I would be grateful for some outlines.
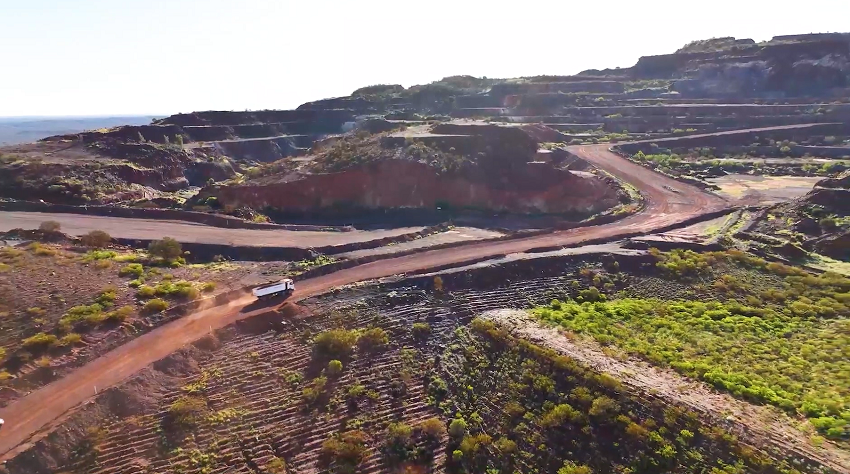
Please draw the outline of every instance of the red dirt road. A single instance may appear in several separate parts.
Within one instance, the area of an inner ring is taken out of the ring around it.
[[[185,243],[199,243],[229,245],[288,247],[318,247],[362,242],[420,231],[423,227],[402,227],[390,229],[366,230],[356,230],[348,232],[337,232],[275,229],[271,230],[255,229],[224,228],[183,221],[100,216],[60,213],[20,212],[0,212],[0,232],[6,231],[16,228],[33,229],[38,227],[40,223],[50,220],[59,222],[64,233],[80,236],[93,230],[104,230],[113,237],[135,239],[154,240],[166,235]]]
[[[571,151],[639,189],[647,199],[647,205],[641,212],[614,223],[573,229],[521,239],[473,244],[381,260],[299,282],[298,288],[289,301],[297,301],[343,285],[392,275],[465,262],[476,259],[526,251],[535,248],[563,245],[575,245],[591,239],[614,238],[636,232],[647,232],[727,207],[728,203],[720,198],[656,173],[607,151],[607,145],[571,147]],[[269,310],[251,305],[255,298],[247,295],[226,305],[203,310],[167,324],[116,349],[65,377],[14,402],[0,411],[0,416],[6,423],[0,433],[0,460],[9,459],[49,431],[59,417],[93,397],[96,389],[101,390],[114,386],[139,371],[214,330]]]

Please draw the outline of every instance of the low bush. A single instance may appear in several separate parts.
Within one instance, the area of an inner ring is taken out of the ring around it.
[[[117,256],[117,252],[109,250],[91,250],[86,253],[82,258],[83,262],[87,262],[105,260],[109,260],[114,258]]]
[[[134,311],[134,307],[126,305],[118,309],[110,312],[105,315],[105,320],[113,322],[124,322]]]
[[[156,291],[153,287],[146,285],[141,285],[138,289],[136,296],[139,298],[150,298],[156,295]]]
[[[358,339],[357,332],[343,329],[335,329],[321,332],[313,339],[314,351],[317,355],[324,357],[330,357],[339,359],[347,357],[352,351]]]
[[[281,458],[274,456],[265,464],[264,471],[270,474],[287,474],[287,465],[285,461]]]
[[[214,282],[206,282],[201,285],[201,291],[206,292],[213,292],[216,288],[216,283]]]
[[[420,341],[424,341],[430,336],[431,332],[431,326],[427,323],[414,323],[411,330],[413,338]]]
[[[54,232],[59,232],[61,228],[61,224],[59,222],[50,220],[52,221],[46,221],[42,222],[39,226],[40,231],[53,233]]]
[[[195,426],[199,421],[203,419],[207,411],[207,405],[204,399],[200,397],[189,395],[179,397],[169,406],[167,414],[170,422],[182,428],[189,428]]]
[[[200,293],[196,287],[190,282],[184,280],[180,280],[175,282],[170,281],[170,278],[158,283],[154,289],[156,295],[163,297],[177,297],[185,299],[197,299]]]
[[[69,333],[62,337],[59,341],[59,346],[70,346],[80,344],[82,341],[82,335],[75,333]]]
[[[397,422],[388,424],[384,437],[383,447],[382,451],[390,464],[397,464],[409,458],[413,447],[413,442],[412,438],[413,430],[408,424],[401,422]]]
[[[135,263],[130,263],[123,267],[119,271],[119,276],[131,276],[137,279],[141,277],[144,272],[143,264]]]
[[[466,435],[468,428],[468,424],[464,419],[460,418],[455,418],[450,422],[448,430],[449,435],[454,438],[457,439],[461,438]]]
[[[302,396],[304,400],[308,405],[312,405],[319,401],[324,394],[328,379],[325,376],[314,378],[310,385],[302,390]]]
[[[369,351],[382,349],[388,344],[389,340],[387,332],[381,328],[370,328],[361,333],[357,342],[359,348]]]
[[[23,340],[21,345],[25,348],[30,349],[43,349],[57,345],[59,341],[56,335],[40,332]]]
[[[343,369],[343,365],[341,361],[337,360],[331,360],[328,364],[327,370],[328,374],[332,376],[336,376],[340,374]]]
[[[45,316],[47,311],[39,307],[31,307],[26,309],[26,314],[29,316],[36,318],[40,318]]]
[[[418,427],[424,437],[431,442],[436,442],[443,438],[447,433],[445,423],[440,419],[436,417],[432,417],[421,422]]]
[[[150,242],[148,250],[151,255],[161,258],[168,262],[174,261],[183,255],[182,245],[174,239],[169,237],[166,237],[159,241]]]
[[[81,236],[80,240],[83,245],[88,247],[101,248],[105,247],[110,244],[112,239],[110,235],[103,231],[99,230],[95,230]]]
[[[161,312],[165,310],[169,307],[168,303],[162,299],[156,298],[149,301],[145,303],[144,308],[143,306],[144,311],[151,313],[156,313]]]
[[[341,472],[352,472],[365,460],[369,453],[368,444],[369,439],[367,434],[361,431],[349,431],[332,436],[323,442],[320,453],[325,463],[337,465]]]
[[[42,244],[37,242],[32,242],[27,248],[33,252],[37,256],[54,256],[58,254],[57,249]]]

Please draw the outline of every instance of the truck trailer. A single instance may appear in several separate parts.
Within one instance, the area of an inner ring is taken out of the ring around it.
[[[253,295],[259,299],[270,298],[294,291],[295,288],[293,280],[287,278],[274,283],[258,287],[252,290]]]

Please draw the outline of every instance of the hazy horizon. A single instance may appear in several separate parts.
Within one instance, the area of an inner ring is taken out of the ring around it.
[[[186,0],[129,0],[124,2],[47,0],[5,1],[0,26],[0,41],[13,46],[4,53],[5,74],[0,75],[0,117],[83,117],[168,115],[199,110],[250,110],[294,108],[307,101],[347,95],[359,87],[376,84],[422,85],[452,75],[499,77],[574,74],[583,70],[633,66],[640,56],[671,53],[692,40],[729,36],[763,41],[779,35],[848,30],[843,14],[846,4],[840,0],[814,0],[805,3],[719,0],[708,7],[683,9],[678,1],[637,2],[613,1],[600,5],[530,0],[513,4],[435,0],[415,5],[379,0],[358,2],[247,0],[238,4],[222,0],[199,3]]]

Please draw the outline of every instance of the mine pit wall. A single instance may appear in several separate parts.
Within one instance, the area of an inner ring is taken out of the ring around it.
[[[235,126],[249,124],[273,123],[306,121],[324,123],[342,123],[353,120],[355,114],[351,110],[343,109],[324,109],[322,110],[275,110],[244,112],[220,111],[213,111],[197,112],[186,114],[177,114],[155,122],[162,125],[193,126],[203,126],[214,125]]]
[[[488,183],[456,175],[442,175],[429,165],[412,161],[393,160],[366,165],[342,172],[307,176],[297,181],[267,185],[246,185],[218,188],[215,194],[222,205],[246,206],[256,209],[268,208],[283,213],[303,213],[307,215],[344,215],[379,209],[435,209],[439,207],[500,211],[516,213],[542,213],[599,212],[617,204],[617,191],[602,181],[583,178],[549,167],[533,166],[522,163],[525,170],[524,176],[516,175],[517,183],[511,183],[513,189],[501,189]],[[536,153],[536,147],[529,153],[529,161],[533,160]]]
[[[298,146],[299,143],[303,145],[305,140],[302,140],[296,137],[285,136],[265,139],[252,139],[241,141],[218,142],[213,145],[221,150],[223,154],[236,159],[263,162],[273,162],[287,157],[304,155],[309,147]],[[313,140],[308,140],[311,145]]]
[[[661,147],[670,146],[678,148],[716,147],[731,146],[744,146],[752,144],[757,138],[764,139],[769,138],[777,140],[803,141],[812,134],[826,135],[847,133],[850,125],[838,123],[826,123],[822,124],[813,124],[807,127],[772,130],[757,130],[717,135],[665,138],[622,144],[618,148],[631,155],[641,151],[645,153],[654,153],[652,144],[656,144]]]

